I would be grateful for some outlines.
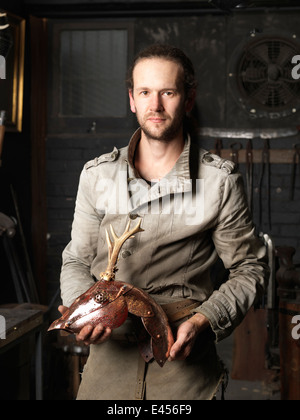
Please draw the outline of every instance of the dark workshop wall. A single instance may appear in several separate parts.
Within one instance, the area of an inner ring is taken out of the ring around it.
[[[292,105],[285,106],[287,113],[280,109],[275,117],[272,109],[257,108],[255,114],[237,94],[230,75],[233,68],[233,62],[238,61],[241,46],[268,34],[279,37],[286,37],[297,44],[300,39],[299,22],[300,10],[262,10],[248,12],[238,11],[229,16],[221,14],[205,13],[166,16],[128,16],[120,18],[92,19],[105,23],[123,22],[130,23],[133,28],[133,53],[154,42],[167,42],[184,49],[194,62],[199,82],[199,87],[195,117],[199,126],[199,140],[206,149],[214,149],[216,138],[221,137],[224,149],[228,151],[233,141],[239,141],[244,151],[248,140],[246,133],[257,129],[258,135],[271,131],[279,137],[269,139],[270,150],[281,150],[282,156],[279,163],[270,163],[270,182],[271,226],[265,199],[262,204],[262,219],[260,223],[258,213],[259,183],[261,171],[260,156],[254,166],[253,196],[254,204],[254,219],[258,229],[272,236],[276,245],[293,245],[297,250],[296,260],[300,261],[300,183],[297,179],[294,200],[289,198],[291,179],[291,161],[293,145],[300,142],[300,137],[295,135],[296,126],[299,125],[298,96]],[[80,172],[85,162],[116,147],[126,146],[135,127],[135,122],[132,118],[127,128],[115,126],[104,128],[97,126],[96,132],[87,133],[87,126],[83,125],[74,133],[67,128],[62,132],[56,132],[50,129],[47,141],[48,258],[48,272],[49,296],[53,295],[58,286],[62,250],[69,240],[76,194]],[[261,151],[265,141],[261,138],[254,138],[253,149]],[[262,182],[262,197],[267,198],[267,178],[265,172]],[[49,19],[50,35],[58,21]],[[58,71],[53,62],[49,64],[49,70],[52,75]],[[241,160],[240,168],[245,176],[245,165]],[[49,97],[53,92],[53,85],[49,83]],[[236,139],[228,137],[229,132],[235,132]],[[50,59],[60,52],[51,50]],[[220,133],[220,129],[224,129],[224,134]],[[236,134],[240,129],[240,137]]]
[[[19,212],[22,228],[24,233],[27,250],[31,255],[31,203],[29,198],[31,194],[31,158],[30,129],[29,125],[30,111],[29,106],[23,106],[23,119],[22,130],[19,132],[13,130],[7,129],[5,134],[2,157],[2,165],[0,168],[0,212],[14,217],[18,221],[17,212]],[[12,283],[11,273],[8,264],[7,257],[0,245],[1,280],[0,297],[0,303],[15,301],[16,297]],[[22,18],[26,16],[22,0],[9,1],[1,0],[0,9]],[[28,65],[28,51],[29,47],[26,37],[25,39],[26,44],[24,82],[24,104],[28,104],[29,98],[29,82],[30,75]],[[23,247],[18,248],[22,241],[20,236],[19,225],[15,239],[16,245],[19,253],[23,255]],[[13,188],[17,202],[17,208],[11,192],[11,187]],[[5,83],[5,80],[0,80],[0,83]]]

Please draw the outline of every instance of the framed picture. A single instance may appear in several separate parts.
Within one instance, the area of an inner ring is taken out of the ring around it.
[[[22,18],[9,13],[7,13],[8,22],[12,33],[13,41],[13,45],[6,58],[6,70],[5,79],[0,79],[0,110],[6,110],[6,121],[5,123],[6,131],[15,132],[22,132],[23,110],[23,100],[24,78],[24,66],[25,44],[25,19]]]

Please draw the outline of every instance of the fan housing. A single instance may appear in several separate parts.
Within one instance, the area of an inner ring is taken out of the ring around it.
[[[299,54],[300,48],[299,44],[293,40],[276,36],[259,36],[258,38],[246,44],[237,52],[235,52],[232,60],[234,67],[230,72],[231,84],[234,96],[238,102],[249,114],[251,118],[265,117],[273,119],[284,117],[297,112],[300,108],[300,82],[292,77],[292,70],[294,66],[292,59],[295,55]]]

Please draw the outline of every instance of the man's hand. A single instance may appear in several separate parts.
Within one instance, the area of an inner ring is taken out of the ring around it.
[[[208,320],[203,314],[197,313],[192,317],[188,320],[184,322],[178,327],[176,340],[171,348],[170,352],[169,361],[178,360],[185,360],[188,355],[190,354],[196,339],[199,333],[205,330],[210,325]]]
[[[106,341],[110,337],[112,330],[109,328],[105,328],[102,324],[98,324],[95,328],[91,325],[87,325],[81,329],[81,331],[76,335],[76,339],[78,342],[82,341],[85,345],[96,344],[100,344]],[[59,312],[63,315],[64,313],[68,308],[62,305],[58,307]]]

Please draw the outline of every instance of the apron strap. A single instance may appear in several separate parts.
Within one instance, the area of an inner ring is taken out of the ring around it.
[[[139,355],[138,364],[137,377],[135,393],[135,400],[144,400],[146,383],[145,380],[145,376],[146,372],[147,364],[141,355]]]

